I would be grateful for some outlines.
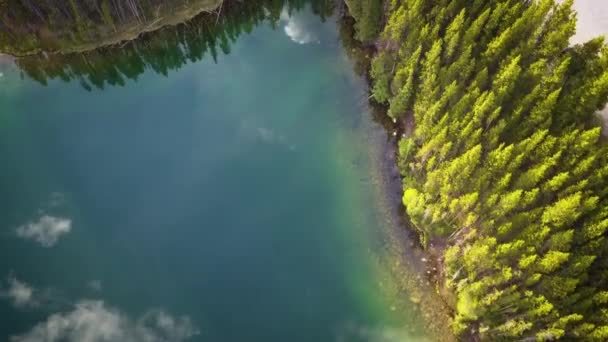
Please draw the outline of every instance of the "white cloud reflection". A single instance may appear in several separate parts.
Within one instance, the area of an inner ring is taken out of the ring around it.
[[[184,316],[176,318],[161,310],[151,310],[135,320],[117,309],[105,305],[103,301],[95,300],[82,300],[73,307],[72,311],[54,314],[48,317],[46,321],[39,323],[26,333],[11,337],[10,342],[111,342],[115,341],[128,342],[181,342],[199,334],[199,330],[193,325],[189,317]]]
[[[71,219],[64,218],[47,215],[42,215],[37,222],[31,222],[17,228],[16,233],[18,237],[25,239],[33,240],[45,247],[51,247],[55,245],[60,237],[70,232],[71,231],[72,223]]]
[[[290,15],[286,9],[283,10],[280,17],[281,21],[285,23],[284,30],[285,34],[293,41],[299,44],[318,43],[320,42],[318,36],[314,32],[309,26],[306,21],[304,17],[300,15],[294,14]]]
[[[0,289],[0,298],[6,298],[10,300],[14,306],[20,308],[36,306],[38,305],[38,301],[35,299],[34,295],[35,289],[30,285],[24,282],[19,280],[13,276],[9,276],[8,281],[8,287],[4,289]]]

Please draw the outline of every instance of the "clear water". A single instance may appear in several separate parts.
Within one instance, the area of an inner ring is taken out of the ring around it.
[[[104,335],[109,340],[140,340],[144,335],[171,340],[238,342],[249,341],[409,341],[426,339],[417,318],[407,310],[396,310],[382,292],[370,253],[380,218],[373,204],[366,133],[377,128],[360,100],[365,97],[364,81],[356,76],[339,42],[335,20],[322,23],[307,10],[285,18],[276,30],[262,24],[232,45],[230,54],[189,64],[164,76],[148,70],[135,81],[127,81],[125,86],[86,91],[78,82],[49,81],[47,87],[20,75],[16,68],[4,66],[0,84],[0,312],[0,339],[19,341],[49,335],[53,330],[77,341]]]

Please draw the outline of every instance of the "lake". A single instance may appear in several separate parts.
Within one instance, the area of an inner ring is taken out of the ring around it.
[[[379,264],[385,222],[372,177],[373,142],[386,134],[369,112],[365,80],[356,75],[340,41],[337,22],[332,16],[323,22],[306,6],[302,11],[283,11],[275,27],[263,21],[231,40],[220,37],[217,51],[193,53],[195,37],[186,54],[183,42],[173,51],[156,47],[170,45],[169,38],[148,39],[117,49],[80,55],[39,57],[0,65],[0,203],[3,209],[0,221],[0,339],[15,341],[294,341],[423,341],[428,339],[421,312],[403,292],[396,297],[387,293],[389,278],[381,276]],[[142,46],[152,47],[145,54]]]

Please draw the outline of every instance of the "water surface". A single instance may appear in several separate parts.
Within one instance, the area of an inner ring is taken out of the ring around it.
[[[397,306],[383,293],[373,257],[382,219],[374,203],[368,151],[369,130],[378,130],[364,105],[366,94],[363,80],[355,76],[340,44],[334,19],[322,22],[307,10],[289,15],[285,11],[276,30],[264,24],[239,37],[226,55],[188,63],[163,75],[148,67],[123,86],[92,87],[76,80],[49,79],[46,86],[30,78],[15,68],[4,65],[0,85],[0,199],[3,211],[0,221],[0,339],[97,341],[100,336],[109,340],[140,341],[144,339],[176,341],[402,341],[425,340],[422,324],[410,302]]]

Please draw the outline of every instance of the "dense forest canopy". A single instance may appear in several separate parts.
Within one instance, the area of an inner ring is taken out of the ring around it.
[[[188,63],[200,60],[207,55],[216,60],[219,54],[228,54],[232,43],[243,33],[249,33],[257,25],[265,21],[277,26],[283,9],[296,10],[308,5],[312,6],[314,12],[323,19],[333,14],[334,2],[322,0],[252,0],[242,2],[230,1],[223,4],[221,15],[205,12],[187,22],[143,34],[137,39],[78,53],[56,54],[41,53],[16,59],[16,64],[30,77],[45,85],[49,79],[61,79],[65,81],[78,81],[85,89],[102,88],[107,85],[124,85],[127,79],[136,80],[147,68],[166,76],[170,70],[176,70]]]
[[[608,176],[608,150],[601,140],[595,113],[606,105],[608,97],[608,49],[602,37],[571,47],[569,41],[575,32],[576,19],[571,0],[558,3],[552,0],[527,1],[523,0],[391,0],[384,4],[388,11],[385,24],[376,41],[378,50],[371,67],[372,95],[377,101],[388,105],[388,113],[396,122],[413,121],[415,127],[411,135],[403,137],[399,143],[399,164],[403,178],[403,203],[412,222],[422,235],[423,243],[437,253],[442,275],[442,286],[454,293],[454,331],[465,339],[500,340],[608,340]],[[359,0],[359,9],[371,0]],[[375,35],[372,29],[361,36]]]

